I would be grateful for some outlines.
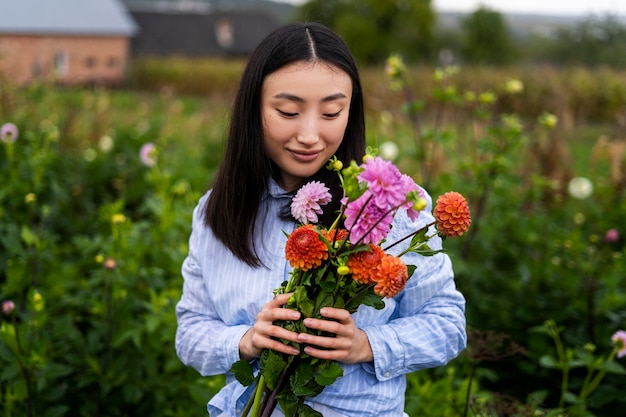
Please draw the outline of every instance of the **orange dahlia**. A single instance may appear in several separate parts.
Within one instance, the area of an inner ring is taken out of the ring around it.
[[[347,230],[343,229],[334,229],[327,231],[322,229],[322,233],[325,238],[331,243],[335,241],[339,242],[343,241],[347,239],[349,234]]]
[[[434,214],[438,231],[443,235],[450,238],[460,236],[467,231],[471,223],[471,219],[469,207],[465,198],[457,192],[451,191],[442,195],[437,199],[436,206],[434,210]]]
[[[364,284],[369,284],[374,282],[374,277],[377,266],[385,255],[383,249],[375,245],[369,245],[371,250],[369,251],[362,251],[354,253],[349,256],[346,264],[349,268],[354,280]]]
[[[393,297],[402,291],[404,288],[408,279],[408,270],[406,266],[401,260],[400,258],[386,254],[381,260],[376,269],[374,280],[376,284],[374,288],[374,292],[381,296],[389,298]]]
[[[308,224],[295,229],[289,236],[285,248],[286,258],[293,268],[298,268],[304,271],[320,266],[322,262],[328,258],[328,248],[319,238],[318,233],[312,224]]]

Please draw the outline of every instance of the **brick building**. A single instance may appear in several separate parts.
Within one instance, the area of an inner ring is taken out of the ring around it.
[[[63,84],[113,84],[121,82],[125,76],[129,60],[130,41],[137,29],[136,24],[123,5],[117,0],[1,0],[0,22],[0,76],[12,82],[22,85],[35,80],[51,81]]]

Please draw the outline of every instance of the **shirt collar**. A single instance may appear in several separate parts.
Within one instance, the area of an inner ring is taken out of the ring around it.
[[[268,184],[266,195],[265,198],[270,197],[277,199],[292,199],[294,194],[286,191],[271,177],[270,178]]]

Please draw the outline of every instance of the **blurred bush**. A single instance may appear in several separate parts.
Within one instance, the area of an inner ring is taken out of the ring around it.
[[[220,158],[229,108],[241,63],[176,61],[135,62],[128,88],[117,90],[90,88],[73,90],[47,85],[17,87],[0,82],[0,126],[12,122],[20,130],[16,142],[0,141],[0,301],[11,301],[15,307],[0,316],[0,408],[2,416],[109,416],[132,415],[183,416],[206,413],[205,403],[221,385],[222,377],[204,378],[180,364],[174,353],[175,307],[181,288],[180,266],[186,254],[192,208],[208,186]],[[456,269],[458,286],[466,296],[470,343],[468,350],[447,367],[410,374],[406,409],[413,415],[441,410],[443,415],[522,415],[530,409],[554,410],[561,395],[559,370],[543,366],[540,358],[555,352],[552,340],[531,330],[551,319],[564,328],[561,337],[565,346],[596,345],[598,356],[610,351],[611,333],[625,326],[626,305],[623,219],[626,215],[623,136],[624,74],[607,70],[532,68],[444,70],[416,67],[405,69],[402,82],[391,88],[381,68],[364,68],[369,144],[386,149],[403,171],[412,175],[435,195],[452,188],[468,196],[475,220],[470,236],[446,243]],[[585,404],[588,412],[607,417],[621,416],[623,376],[611,371]],[[574,366],[569,375],[571,393],[584,385],[584,370]],[[139,154],[147,142],[154,147],[147,160]],[[571,179],[585,176],[593,188],[581,198],[587,183]]]

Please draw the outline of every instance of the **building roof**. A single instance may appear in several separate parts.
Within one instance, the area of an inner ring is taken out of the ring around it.
[[[214,56],[218,55],[229,56],[241,56],[250,53],[264,37],[279,26],[280,22],[270,15],[259,10],[242,10],[199,12],[149,11],[130,10],[140,29],[131,41],[131,51],[136,56]],[[220,39],[220,28],[226,31],[227,38]]]
[[[25,34],[52,34],[75,35],[121,35],[132,36],[137,30],[137,26],[123,4],[118,0],[0,0],[0,33]]]

